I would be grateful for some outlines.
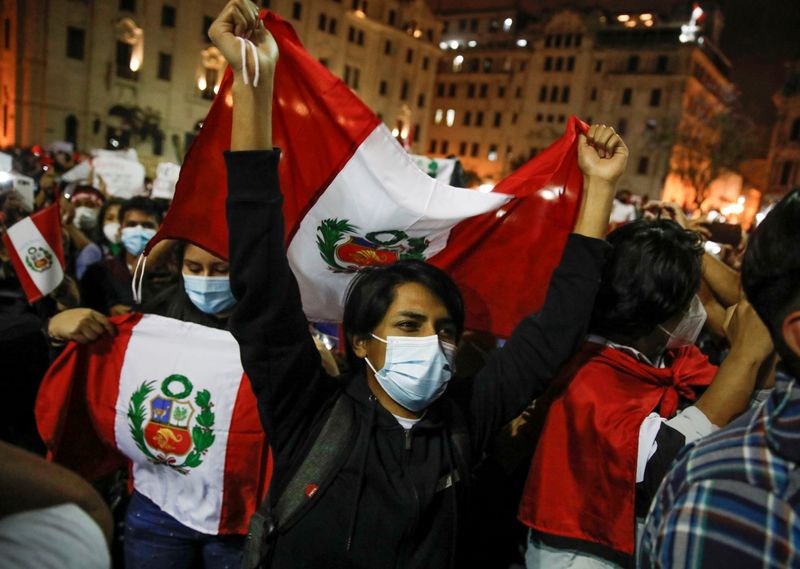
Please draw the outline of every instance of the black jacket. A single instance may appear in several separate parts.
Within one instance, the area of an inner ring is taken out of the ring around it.
[[[332,568],[336,567],[383,568],[435,568],[452,566],[465,532],[459,525],[468,502],[463,482],[441,489],[457,462],[448,431],[454,402],[459,409],[469,431],[472,457],[479,457],[495,433],[546,388],[561,363],[577,349],[585,333],[608,245],[602,241],[570,235],[560,266],[553,275],[543,310],[523,320],[503,349],[499,350],[475,378],[455,382],[408,433],[372,396],[363,375],[337,381],[324,374],[302,310],[298,286],[287,262],[277,169],[279,151],[228,152],[228,195],[227,208],[232,290],[238,301],[229,325],[239,344],[242,362],[258,401],[260,417],[273,451],[275,464],[270,496],[278,496],[314,441],[340,391],[353,399],[356,412],[356,440],[342,467],[327,490],[313,495],[314,507],[295,524],[278,534],[272,567]]]

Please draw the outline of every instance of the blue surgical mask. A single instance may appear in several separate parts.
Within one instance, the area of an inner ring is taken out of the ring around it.
[[[367,358],[366,362],[375,374],[376,379],[385,392],[396,402],[412,412],[422,411],[443,394],[452,375],[455,346],[447,343],[440,343],[438,336],[417,337],[389,336],[384,340],[373,334],[374,338],[387,344],[384,367],[377,371]]]
[[[127,252],[134,256],[139,256],[144,250],[147,244],[156,233],[155,229],[148,228],[138,225],[133,227],[126,227],[122,229],[121,236],[122,243]]]
[[[200,311],[211,315],[223,312],[232,307],[236,301],[232,293],[228,276],[211,277],[187,275],[183,275],[185,292],[191,301]]]

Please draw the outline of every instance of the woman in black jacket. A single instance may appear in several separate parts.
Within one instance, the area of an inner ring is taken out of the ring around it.
[[[459,291],[446,274],[424,263],[402,262],[364,274],[352,285],[345,308],[344,328],[352,375],[334,380],[323,372],[303,314],[298,286],[287,262],[277,168],[280,152],[272,148],[271,123],[272,79],[278,54],[276,44],[259,19],[257,8],[248,0],[230,0],[208,33],[234,70],[232,151],[226,155],[228,174],[228,217],[232,290],[238,300],[229,327],[239,343],[242,362],[257,398],[262,422],[276,459],[269,499],[273,507],[308,454],[336,402],[344,397],[353,410],[353,437],[328,480],[298,481],[305,492],[303,511],[271,535],[270,564],[274,567],[363,567],[373,569],[453,566],[465,549],[462,509],[468,506],[466,487],[470,468],[496,432],[545,389],[556,370],[582,342],[608,245],[603,242],[616,181],[624,169],[628,150],[613,129],[594,125],[579,143],[579,163],[584,175],[584,196],[579,218],[552,278],[543,310],[524,319],[506,344],[476,377],[448,386],[452,350],[463,332],[463,307]],[[243,63],[238,36],[247,36],[257,47],[257,62],[249,50]],[[256,87],[244,83],[243,66],[251,78],[258,64],[261,80]],[[455,448],[456,430],[468,436],[466,448]]]

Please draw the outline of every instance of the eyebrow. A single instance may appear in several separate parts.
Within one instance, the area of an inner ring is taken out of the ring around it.
[[[396,314],[396,317],[404,317],[413,319],[419,321],[424,321],[428,319],[426,315],[418,313],[411,311],[401,311]],[[454,319],[448,316],[448,317],[439,318],[435,323],[438,327],[445,324],[454,324]]]

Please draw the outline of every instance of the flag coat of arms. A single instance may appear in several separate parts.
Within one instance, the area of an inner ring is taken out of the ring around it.
[[[345,290],[357,271],[403,259],[424,259],[446,270],[463,290],[467,301],[467,327],[507,336],[522,317],[542,304],[551,272],[558,264],[567,236],[575,223],[583,180],[577,165],[576,139],[587,126],[573,117],[561,139],[487,193],[450,186],[422,172],[381,121],[344,82],[333,75],[304,49],[292,26],[268,10],[261,15],[277,43],[280,53],[275,73],[273,105],[273,141],[283,151],[279,167],[289,260],[300,287],[304,309],[309,320],[340,321]],[[224,214],[226,169],[222,153],[229,148],[232,124],[232,75],[228,69],[208,115],[183,164],[173,203],[156,237],[149,243],[147,252],[162,238],[186,239],[222,257],[228,257],[227,230]]]
[[[4,244],[29,303],[32,303],[55,290],[64,279],[64,259],[59,208],[56,203],[23,219],[11,226],[3,236]]]
[[[255,398],[241,368],[237,343],[229,332],[158,316],[136,314],[112,319],[119,333],[84,346],[71,343],[51,367],[43,381],[36,404],[37,425],[53,459],[92,479],[130,462],[134,488],[186,526],[207,534],[246,533],[248,520],[264,496],[272,468],[267,444],[258,417]]]

